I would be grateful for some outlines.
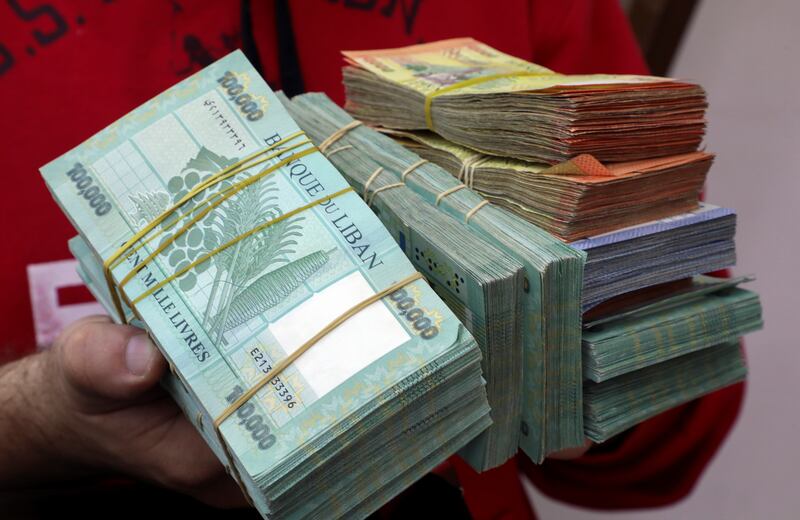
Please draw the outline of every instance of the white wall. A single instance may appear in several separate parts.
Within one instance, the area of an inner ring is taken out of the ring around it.
[[[800,519],[800,340],[800,268],[796,267],[800,256],[800,64],[800,2],[789,0],[701,0],[671,73],[675,76],[699,81],[708,91],[710,105],[707,149],[718,154],[707,188],[707,201],[735,208],[739,216],[737,236],[738,256],[737,274],[755,273],[759,279],[749,286],[761,294],[765,314],[766,330],[748,336],[746,341],[750,371],[748,392],[741,419],[691,496],[676,506],[662,510],[601,514],[573,508],[549,500],[532,490],[533,503],[542,519],[670,519],[674,518],[777,519]]]

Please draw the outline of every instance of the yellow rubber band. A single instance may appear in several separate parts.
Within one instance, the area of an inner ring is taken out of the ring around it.
[[[112,269],[117,266],[129,249],[191,199],[206,189],[257,164],[265,162],[269,157],[252,164],[247,164],[260,156],[304,134],[301,130],[263,149],[248,156],[225,168],[205,181],[198,184],[183,197],[171,207],[167,209],[137,232],[103,262],[104,276],[111,292],[113,304],[121,320],[125,321],[125,316],[120,299],[113,280]]]
[[[211,251],[200,256],[199,258],[147,290],[132,301],[133,306],[169,283],[185,274],[193,268],[209,259],[220,252],[253,235],[269,227],[315,206],[349,192],[354,191],[352,187],[347,187],[328,196],[316,200],[288,212],[282,215],[257,226],[249,231],[238,236],[232,239]]]
[[[243,169],[233,172],[226,173],[223,178],[218,179],[220,182],[235,175],[262,163],[275,158],[282,154],[305,145],[311,145],[311,141],[307,140],[283,149],[262,159]],[[176,225],[185,214],[164,225],[160,229],[143,240],[140,240],[137,246],[130,248],[126,257],[130,256],[155,239]],[[220,196],[233,189],[234,185],[212,195],[201,201],[189,211],[194,212],[204,205],[209,203],[214,197]],[[110,265],[111,270],[115,268],[125,259],[121,257]],[[267,168],[256,175],[260,175],[270,168]],[[173,207],[173,212],[177,209]],[[308,154],[304,154],[299,157]]]
[[[227,167],[203,182],[197,185],[172,206],[164,211],[157,217],[140,230],[130,239],[103,263],[109,266],[116,266],[112,263],[120,258],[132,244],[138,242],[139,240],[192,198],[209,187],[247,169],[251,168],[253,165],[245,165],[259,156],[278,147],[279,146],[304,134],[300,131],[293,134]],[[278,152],[277,155],[279,155],[284,152]],[[257,164],[265,161],[261,160]]]
[[[214,427],[218,430],[222,423],[240,407],[250,399],[270,381],[274,379],[293,362],[320,340],[336,328],[369,306],[408,284],[423,278],[419,271],[360,302],[336,318],[303,344],[296,350],[275,364],[273,368],[253,386],[227,407],[214,421]]]
[[[173,243],[177,238],[183,234],[220,204],[246,188],[282,167],[290,162],[310,154],[316,152],[316,148],[310,148],[301,152],[291,155],[257,174],[247,178],[219,193],[211,196],[218,195],[219,199],[209,205],[209,206],[198,213],[183,226],[160,245],[148,256],[129,272],[116,286],[121,289],[139,272],[150,262]],[[210,196],[207,200],[211,200]]]
[[[546,75],[548,74],[520,71],[513,72],[480,76],[455,83],[441,88],[427,94],[425,98],[424,107],[426,125],[429,130],[434,131],[432,117],[432,103],[434,98],[446,93],[466,87],[503,78],[537,76]]]

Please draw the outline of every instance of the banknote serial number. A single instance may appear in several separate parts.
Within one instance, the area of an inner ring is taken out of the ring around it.
[[[259,104],[250,93],[245,92],[246,88],[239,81],[235,74],[230,71],[226,71],[224,75],[217,80],[227,94],[230,101],[234,103],[242,114],[250,121],[256,121],[262,118],[265,112],[259,108]]]
[[[275,444],[276,440],[275,436],[271,433],[270,428],[262,414],[257,411],[256,407],[253,403],[248,401],[238,408],[234,415],[238,418],[238,424],[249,432],[252,438],[257,444],[258,448],[262,450],[267,450]],[[235,402],[244,392],[241,386],[236,385],[231,393],[226,398],[229,404]]]
[[[73,182],[77,190],[78,196],[84,199],[97,216],[103,216],[111,212],[112,206],[107,197],[81,163],[76,163],[74,167],[66,172],[66,176]]]
[[[433,324],[433,320],[426,315],[425,311],[417,307],[415,299],[408,295],[407,291],[401,288],[390,294],[390,298],[399,311],[399,314],[405,318],[423,339],[431,339],[437,336],[439,332],[438,327]]]
[[[288,408],[294,408],[297,404],[293,396],[280,379],[280,377],[276,377],[270,382],[274,390],[280,399],[285,403]],[[260,371],[265,374],[272,370],[272,366],[258,347],[251,349],[250,354]]]

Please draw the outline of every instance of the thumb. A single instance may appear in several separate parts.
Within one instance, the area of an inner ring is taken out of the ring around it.
[[[79,320],[66,329],[58,338],[55,345],[57,362],[60,366],[68,391],[74,392],[78,402],[94,410],[109,411],[118,401],[130,401],[142,396],[156,385],[166,367],[166,362],[161,354],[143,330],[131,326],[114,324],[106,317],[95,316]]]

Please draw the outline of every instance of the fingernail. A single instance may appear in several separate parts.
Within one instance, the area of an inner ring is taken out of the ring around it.
[[[145,374],[153,359],[157,349],[149,339],[146,334],[138,334],[131,337],[126,347],[125,359],[127,367],[130,373],[137,376],[141,376]]]

